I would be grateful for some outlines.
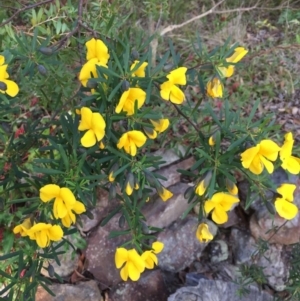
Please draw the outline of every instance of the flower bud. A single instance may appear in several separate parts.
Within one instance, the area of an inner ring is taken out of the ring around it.
[[[47,73],[47,69],[42,65],[38,65],[37,68],[40,74],[44,76],[46,76]]]
[[[137,50],[133,49],[131,53],[131,56],[133,60],[138,60],[139,58],[139,54]]]
[[[113,182],[115,180],[115,176],[114,174],[119,168],[119,167],[118,163],[115,163],[111,168],[109,171],[109,173],[108,178],[110,182]]]
[[[120,217],[118,222],[119,228],[123,228],[125,224],[126,220],[124,215],[122,214]]]
[[[40,47],[39,50],[42,54],[46,55],[50,55],[53,54],[53,49],[49,47]]]
[[[157,132],[152,128],[147,127],[143,127],[143,129],[145,133],[148,137],[148,138],[153,139],[155,139],[157,136]]]
[[[170,64],[167,64],[163,66],[163,71],[165,72],[167,72],[172,71],[170,70],[174,68],[174,64],[172,63],[168,63]]]
[[[116,186],[113,184],[111,184],[109,190],[109,199],[115,199],[116,197]]]
[[[90,78],[92,79],[89,79],[86,86],[91,89],[95,89],[96,88],[98,84],[96,80],[94,78]]]
[[[188,187],[184,193],[184,198],[187,199],[188,199],[192,196],[194,189],[193,187]]]
[[[5,91],[7,90],[7,86],[6,83],[5,83],[1,81],[0,82],[0,90]]]
[[[147,224],[143,221],[141,221],[142,229],[142,233],[145,234],[150,234],[151,232]]]
[[[237,195],[238,194],[238,190],[237,186],[229,179],[227,177],[225,180],[225,184],[227,189],[229,193],[233,195]]]
[[[125,91],[129,90],[130,86],[130,83],[126,80],[125,79],[122,83],[122,90]]]
[[[204,195],[204,194],[206,190],[209,185],[212,175],[212,171],[210,170],[205,173],[197,186],[196,185],[195,193],[199,195],[200,196]]]
[[[159,184],[158,186],[158,181],[156,179],[150,172],[146,171],[144,171],[145,177],[151,187],[155,186],[156,188],[159,187],[161,186]]]
[[[54,267],[49,263],[47,270],[50,277],[54,277],[55,273]]]
[[[127,175],[125,182],[125,190],[126,194],[130,196],[132,193],[135,186],[135,180],[134,176],[130,171]]]
[[[267,201],[266,200],[265,204],[268,211],[273,215],[275,215],[276,211],[274,206],[271,202]]]

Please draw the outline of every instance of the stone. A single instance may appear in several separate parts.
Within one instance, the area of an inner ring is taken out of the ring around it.
[[[201,256],[201,254],[208,244],[209,243],[200,243],[197,239],[195,234],[198,226],[198,219],[192,216],[188,216],[183,220],[179,220],[175,222],[168,228],[164,231],[158,234],[157,240],[164,243],[164,248],[162,252],[158,256],[158,265],[161,269],[166,270],[172,272],[177,272],[183,269],[191,264],[195,260]],[[217,227],[213,222],[207,221],[209,225],[210,232],[215,236],[217,232]]]
[[[102,297],[96,281],[92,280],[87,282],[81,282],[77,285],[63,284],[53,284],[48,286],[51,291],[55,293],[55,297],[51,295],[40,286],[38,287],[35,298],[35,301],[83,301],[81,300],[88,301],[104,301]]]
[[[104,227],[98,227],[96,231],[93,231],[88,239],[89,243],[87,248],[85,252],[86,256],[89,261],[89,265],[88,269],[94,276],[103,286],[103,289],[117,284],[122,281],[120,277],[120,270],[116,268],[114,259],[115,255],[116,248],[119,247],[128,240],[128,236],[118,236],[113,238],[109,238],[110,232],[114,230],[121,230],[119,227],[119,222],[120,214],[116,214]]]
[[[235,264],[241,264],[246,263],[251,261],[252,257],[255,253],[257,251],[256,242],[254,238],[251,235],[249,231],[237,229],[238,228],[234,228],[231,230],[230,237],[230,245],[232,246],[233,258]]]
[[[109,300],[114,301],[159,301],[167,301],[168,295],[169,295],[167,286],[166,286],[161,270],[150,270],[142,273],[141,277],[137,282],[129,281],[118,284],[109,294]]]
[[[170,301],[232,301],[272,301],[274,297],[264,291],[260,291],[257,287],[252,285],[247,287],[250,293],[243,295],[242,299],[237,293],[240,288],[240,286],[234,283],[221,281],[222,280],[215,280],[199,279],[198,286],[194,286],[184,287],[179,289],[167,299]]]
[[[285,288],[285,283],[287,282],[289,275],[288,265],[284,257],[282,252],[283,250],[283,246],[278,244],[271,244],[266,251],[262,254],[257,254],[254,259],[254,263],[263,268],[263,272],[266,277],[268,283],[274,290],[279,291],[283,291]]]
[[[147,219],[147,225],[156,227],[160,228],[164,228],[168,226],[177,219],[188,209],[189,205],[187,201],[184,197],[184,192],[189,186],[184,183],[177,183],[177,184],[167,188],[174,194],[172,198],[165,202],[161,198],[157,196],[154,200],[151,200],[147,203],[145,205],[142,211]]]
[[[213,263],[219,263],[219,262],[227,260],[228,258],[229,253],[228,252],[228,247],[227,243],[223,240],[215,240],[210,243],[208,249],[209,247],[209,251],[210,261]]]

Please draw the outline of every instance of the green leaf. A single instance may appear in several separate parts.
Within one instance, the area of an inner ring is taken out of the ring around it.
[[[35,166],[33,166],[33,170],[38,173],[41,173],[47,175],[51,175],[64,174],[64,172],[62,171],[48,168],[44,168]]]
[[[118,213],[122,208],[122,206],[119,206],[115,208],[108,216],[103,219],[100,225],[102,227],[106,225],[110,220],[110,219]]]
[[[247,120],[247,122],[248,126],[249,126],[253,118],[258,107],[260,103],[260,99],[257,99],[253,105],[252,109]]]

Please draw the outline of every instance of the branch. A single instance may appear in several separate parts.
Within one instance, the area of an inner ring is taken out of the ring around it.
[[[215,8],[222,4],[225,0],[222,0],[219,2],[214,6],[210,9],[204,13],[194,17],[180,24],[176,25],[171,25],[165,28],[160,32],[160,36],[162,36],[169,32],[182,27],[188,24],[204,17],[208,15],[213,13],[218,14],[222,14],[236,12],[242,12],[251,10],[256,9],[259,2],[259,0],[254,6],[246,8],[228,9],[230,10],[215,11]]]
[[[20,13],[33,8],[49,3],[54,2],[54,0],[46,0],[44,1],[27,6],[22,8],[18,10],[9,18],[0,24],[0,28],[1,27],[7,24]]]

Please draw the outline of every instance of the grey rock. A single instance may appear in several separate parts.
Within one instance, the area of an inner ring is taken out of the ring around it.
[[[264,254],[258,255],[253,262],[259,266],[263,267],[263,272],[267,279],[268,283],[274,290],[279,291],[283,291],[285,288],[285,284],[288,280],[289,274],[288,264],[285,262],[284,257],[282,253],[282,249],[283,249],[282,245],[275,244],[270,244],[268,250]]]
[[[168,293],[168,289],[164,281],[163,276],[160,270],[150,270],[143,273],[139,281],[135,282],[131,281],[123,282],[118,285],[110,292],[109,297],[111,301],[159,301],[167,301]]]
[[[198,225],[198,221],[196,217],[188,216],[183,220],[179,220],[173,224],[167,229],[161,233],[157,235],[157,240],[164,243],[164,248],[162,252],[158,256],[158,264],[161,269],[166,270],[172,272],[177,272],[183,269],[191,264],[195,260],[200,257],[201,254],[205,248],[209,244],[205,243],[200,243],[197,239],[195,234]],[[208,220],[210,232],[215,236],[217,232],[217,226]]]
[[[219,263],[219,262],[227,260],[228,258],[229,253],[228,252],[228,246],[226,242],[222,240],[214,240],[216,241],[212,241],[209,246],[210,250],[210,259],[212,263]]]
[[[238,285],[230,282],[226,282],[218,280],[212,280],[200,279],[198,286],[194,287],[185,287],[178,289],[176,293],[172,294],[168,299],[168,301],[255,301],[272,301],[273,297],[267,293],[259,291],[257,287],[253,286],[248,286],[249,293],[241,297],[237,295],[237,291],[241,288]]]
[[[55,284],[48,286],[51,291],[55,293],[55,297],[51,295],[41,287],[38,288],[35,299],[37,301],[83,301],[81,300],[88,301],[103,301],[101,294],[96,281],[91,280],[87,282],[81,282],[77,285],[61,284]]]
[[[164,228],[168,226],[177,219],[187,210],[189,205],[187,201],[184,197],[184,192],[189,186],[184,183],[177,183],[177,184],[167,188],[173,193],[173,197],[165,202],[160,199],[162,198],[157,197],[144,205],[143,212],[147,220],[147,225],[149,225],[160,228]]]
[[[233,257],[235,264],[242,264],[250,261],[252,256],[257,250],[255,239],[251,236],[249,231],[234,228],[231,230],[230,239],[232,248],[233,256]]]

